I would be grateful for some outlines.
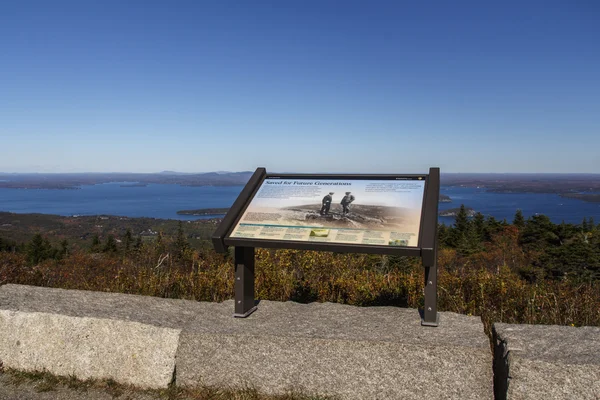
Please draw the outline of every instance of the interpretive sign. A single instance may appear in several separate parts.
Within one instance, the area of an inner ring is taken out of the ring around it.
[[[217,252],[225,252],[228,246],[235,246],[236,280],[235,290],[236,300],[234,317],[246,317],[256,309],[254,302],[254,247],[285,248],[358,253],[371,253],[422,257],[425,270],[425,305],[422,325],[437,326],[437,283],[436,250],[437,215],[439,192],[439,168],[431,168],[429,174],[415,175],[348,175],[268,174],[264,168],[259,168],[253,175],[213,235],[213,243]]]
[[[268,177],[263,182],[230,235],[234,238],[248,238],[274,240],[394,246],[418,246],[425,182],[425,177],[404,177],[398,176],[385,179],[325,179]]]

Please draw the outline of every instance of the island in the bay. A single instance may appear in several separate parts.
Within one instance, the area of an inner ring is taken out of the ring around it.
[[[564,193],[566,194],[561,194],[561,197],[577,199],[582,200],[588,202],[596,203],[600,203],[600,194],[598,193]]]
[[[204,216],[213,215],[222,215],[226,214],[229,210],[229,208],[201,208],[203,209],[187,210],[183,210],[177,211],[178,216],[179,215]]]
[[[130,184],[121,184],[120,187],[128,188],[143,187],[147,187],[148,185],[149,184],[141,183],[132,183]]]
[[[439,211],[439,216],[444,217],[456,217],[460,211],[460,208],[450,208],[452,209],[442,210],[444,211]],[[468,217],[474,217],[477,213],[475,210],[469,207],[466,207],[465,210],[466,212]]]

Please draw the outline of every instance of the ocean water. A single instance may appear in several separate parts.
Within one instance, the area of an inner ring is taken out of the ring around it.
[[[76,215],[113,215],[133,217],[145,217],[186,220],[192,220],[212,217],[182,216],[175,213],[180,210],[190,209],[231,207],[243,186],[217,187],[208,186],[196,187],[188,187],[175,185],[151,184],[145,187],[121,187],[122,183],[105,184],[84,186],[77,190],[0,189],[0,211],[19,213],[41,213],[67,216]],[[463,204],[487,215],[491,215],[500,220],[505,219],[511,222],[517,209],[521,209],[525,217],[537,214],[545,214],[554,222],[580,223],[584,217],[594,217],[595,221],[600,223],[600,203],[589,203],[574,199],[563,198],[554,194],[514,194],[488,193],[483,189],[455,187],[441,187],[441,193],[451,196],[453,203],[440,203],[440,210],[455,208]],[[440,217],[440,222],[450,224],[454,221],[454,217]]]
[[[163,184],[150,184],[144,187],[120,187],[124,184],[132,184],[120,182],[94,185],[86,185],[76,190],[18,189],[8,189],[0,188],[0,211],[5,211],[17,213],[35,213],[52,214],[66,216],[79,215],[84,216],[101,214],[134,217],[144,217],[185,220],[194,220],[208,217],[177,215],[177,211],[204,208],[217,208],[230,207],[240,193],[242,186],[232,186],[226,187],[212,186],[192,187]]]
[[[525,218],[538,214],[543,214],[549,217],[553,222],[558,223],[564,221],[568,223],[581,223],[584,218],[593,217],[596,222],[600,222],[600,203],[591,203],[580,200],[560,197],[556,194],[516,193],[498,193],[488,192],[480,188],[446,187],[441,186],[440,193],[447,195],[452,199],[452,203],[440,203],[439,210],[445,210],[458,207],[462,204],[482,213],[486,216],[493,216],[499,220],[505,219],[509,222],[512,222],[517,209],[521,209]],[[440,217],[439,221],[448,225],[454,223],[454,217]]]

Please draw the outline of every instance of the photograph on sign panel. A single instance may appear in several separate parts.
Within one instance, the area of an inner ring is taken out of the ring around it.
[[[418,240],[425,183],[423,179],[386,180],[332,179],[292,179],[266,178],[230,236],[244,238],[309,241],[397,246],[417,246]]]

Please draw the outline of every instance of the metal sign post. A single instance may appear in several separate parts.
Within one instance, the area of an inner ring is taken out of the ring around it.
[[[344,175],[268,174],[264,168],[258,168],[248,182],[212,237],[213,244],[217,252],[225,253],[229,245],[235,247],[235,308],[234,317],[246,317],[256,310],[254,295],[254,247],[282,248],[338,252],[382,254],[421,257],[424,269],[424,307],[422,321],[422,326],[439,326],[439,316],[437,308],[437,226],[440,183],[440,168],[430,168],[429,174],[417,175]],[[413,225],[409,228],[384,228],[388,225],[403,227],[395,219],[404,214],[392,214],[390,221],[382,216],[383,226],[380,230],[345,228],[339,224],[344,221],[348,222],[346,218],[361,207],[366,212],[380,212],[385,208],[412,212]],[[300,206],[276,205],[270,213],[264,211],[271,201],[275,203],[286,196],[287,188],[291,194],[287,200],[294,201],[299,191],[315,198],[329,192],[323,199],[323,205],[308,203]],[[398,198],[398,193],[410,193],[413,208],[400,204],[381,203],[381,196],[388,195],[388,202]],[[345,194],[341,203],[344,209],[338,213],[330,210],[332,189]],[[358,206],[350,204],[355,200],[352,184],[362,189],[363,198],[371,198],[370,203]],[[299,221],[293,217],[281,218],[278,212],[291,215],[298,212],[308,219]]]
[[[439,322],[439,315],[437,311],[437,243],[438,209],[440,182],[439,168],[431,168],[428,180],[428,192],[425,201],[425,206],[423,212],[423,234],[421,242],[421,256],[424,269],[424,302],[423,317],[421,323],[425,326],[438,326]]]
[[[245,318],[257,309],[254,296],[254,286],[255,282],[254,275],[254,268],[255,256],[253,247],[235,247],[235,283],[234,287],[235,291],[235,308],[234,317],[238,317]]]

